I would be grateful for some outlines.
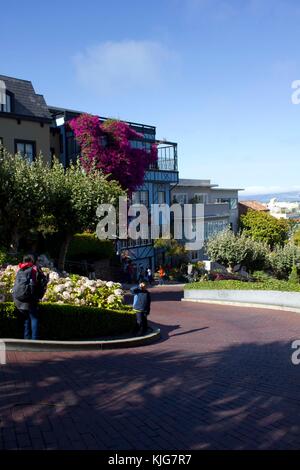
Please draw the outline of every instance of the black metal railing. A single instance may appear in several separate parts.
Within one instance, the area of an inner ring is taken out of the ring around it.
[[[149,169],[154,169],[166,171],[177,171],[178,167],[177,162],[177,144],[173,143],[167,143],[165,144],[158,144],[158,158],[156,164],[151,165]]]

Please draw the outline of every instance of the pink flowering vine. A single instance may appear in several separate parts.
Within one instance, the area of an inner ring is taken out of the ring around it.
[[[85,171],[90,171],[96,169],[101,169],[104,174],[109,174],[109,178],[118,181],[123,189],[128,189],[130,193],[143,183],[145,173],[149,166],[157,162],[157,147],[154,143],[149,150],[141,148],[133,148],[131,144],[132,140],[139,140],[143,139],[143,135],[138,133],[126,123],[116,120],[107,120],[101,123],[99,117],[86,114],[81,114],[80,116],[70,121],[69,124],[74,133],[75,137],[81,148],[81,162]]]

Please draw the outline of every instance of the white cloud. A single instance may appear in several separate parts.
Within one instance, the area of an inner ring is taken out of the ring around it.
[[[299,191],[300,193],[300,186],[253,186],[249,186],[240,194],[245,195],[261,195],[275,193],[283,193],[288,192]]]
[[[170,77],[171,64],[176,60],[176,54],[157,42],[151,41],[145,41],[125,40],[118,42],[109,41],[89,47],[84,51],[77,54],[74,58],[75,69],[78,80],[87,87],[91,88],[100,95],[117,94],[128,91],[139,89],[145,89],[150,86],[157,85]]]

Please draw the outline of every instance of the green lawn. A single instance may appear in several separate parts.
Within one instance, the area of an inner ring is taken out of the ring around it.
[[[216,290],[223,290],[221,289],[232,290],[272,290],[281,291],[300,292],[300,283],[293,283],[288,281],[273,279],[271,279],[266,281],[248,282],[237,281],[233,280],[209,281],[197,282],[184,285],[186,289]]]

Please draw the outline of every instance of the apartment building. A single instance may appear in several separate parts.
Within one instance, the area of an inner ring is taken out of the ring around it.
[[[67,122],[80,115],[83,111],[71,110],[47,105],[43,96],[36,93],[30,81],[13,78],[0,75],[0,143],[11,153],[19,153],[30,161],[34,160],[39,153],[43,154],[45,161],[50,161],[55,156],[59,158],[62,164],[66,167],[77,159],[80,154],[80,148]],[[178,183],[177,152],[177,143],[157,140],[155,126],[148,125],[126,121],[128,125],[141,134],[142,139],[130,142],[132,146],[150,149],[154,142],[158,147],[158,163],[149,168],[145,175],[144,182],[132,196],[133,201],[142,203],[150,208],[151,204],[160,203],[170,203],[171,188]],[[138,273],[140,268],[151,266],[153,270],[156,263],[156,254],[152,240],[146,239],[116,241],[116,248],[122,260],[130,260]],[[100,117],[100,120],[105,121],[107,117]]]
[[[242,189],[236,188],[221,188],[216,184],[212,184],[210,180],[196,179],[179,179],[179,183],[172,189],[172,203],[186,204],[201,203],[204,205],[204,239],[207,240],[213,235],[230,227],[236,233],[238,229],[239,214],[238,211],[238,192]],[[201,260],[205,257],[203,249],[190,252],[191,261]]]

